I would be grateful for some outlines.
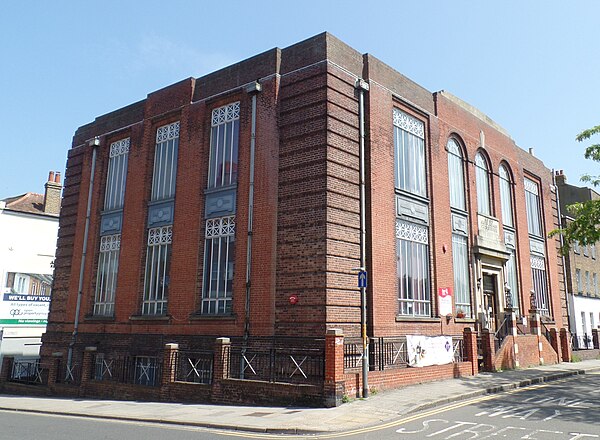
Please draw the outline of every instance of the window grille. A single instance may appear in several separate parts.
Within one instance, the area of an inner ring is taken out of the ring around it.
[[[153,201],[169,199],[174,197],[175,193],[176,178],[180,123],[179,121],[160,127],[157,130],[153,177],[151,200]]]
[[[468,240],[467,237],[459,234],[452,234],[453,269],[454,273],[454,290],[456,309],[461,309],[464,313],[466,317],[471,317],[471,303],[469,283],[469,278]]]
[[[228,314],[231,310],[232,291],[234,270],[235,238],[235,216],[212,219],[206,220],[204,277],[201,313],[206,314]]]
[[[155,386],[159,384],[158,382],[160,378],[160,368],[159,359],[155,357],[141,356],[136,356],[134,366],[135,368],[134,383],[140,385]]]
[[[124,204],[124,198],[127,172],[128,156],[130,145],[130,137],[111,143],[110,150],[109,159],[107,180],[105,193],[104,210],[112,210],[121,209]]]
[[[239,127],[240,103],[236,102],[213,110],[212,114],[211,135],[208,188],[214,188],[231,185],[237,183],[238,167]]]
[[[476,178],[478,213],[486,215],[491,215],[490,190],[489,173],[488,166],[486,161],[481,153],[477,153],[475,160]]]
[[[460,148],[456,140],[450,139],[447,144],[448,154],[449,190],[450,188],[450,207],[465,211],[466,209],[464,183],[463,156]]]
[[[120,234],[101,237],[99,258],[93,314],[99,316],[112,316],[114,313],[114,308],[117,278],[121,236]]]
[[[430,316],[431,313],[429,271],[428,231],[426,227],[402,221],[396,219],[397,266],[399,297],[399,315],[414,316]]]
[[[513,215],[511,183],[510,179],[510,175],[507,169],[504,165],[501,165],[499,169],[499,177],[500,195],[502,215],[502,220],[504,226],[514,227]]]
[[[542,315],[549,315],[549,303],[547,279],[545,267],[545,259],[537,256],[531,256],[531,262],[534,294],[537,308]]]
[[[395,158],[395,184],[396,188],[421,196],[426,196],[425,159],[424,131],[425,127],[424,123],[413,117],[397,109],[393,109],[393,115]]]
[[[167,311],[167,303],[170,280],[169,278],[172,241],[172,225],[149,229],[148,234],[148,242],[146,262],[144,289],[144,297],[142,307],[142,314],[147,315],[164,315]]]
[[[542,221],[541,216],[538,184],[529,179],[525,178],[524,182],[528,225],[529,233],[535,236],[542,237]]]

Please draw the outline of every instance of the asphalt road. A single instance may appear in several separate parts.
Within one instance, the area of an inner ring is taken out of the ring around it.
[[[600,439],[600,373],[579,376],[562,381],[457,403],[408,416],[396,421],[383,425],[350,432],[304,437],[315,439],[344,438],[348,439],[447,440],[485,439],[534,440],[577,440]],[[0,411],[0,440],[26,440],[39,438],[46,440],[98,440],[102,439],[153,440],[170,440],[244,438],[301,438],[292,436],[223,431],[200,428],[112,421]]]

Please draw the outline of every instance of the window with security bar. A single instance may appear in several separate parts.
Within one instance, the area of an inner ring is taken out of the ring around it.
[[[217,108],[212,111],[209,168],[208,188],[218,188],[236,184],[238,175],[238,157],[240,102],[236,102],[228,105]]]
[[[112,143],[110,147],[107,179],[105,193],[104,210],[109,211],[123,208],[127,174],[128,156],[130,145],[130,138],[126,138]]]
[[[426,193],[425,160],[425,124],[421,121],[410,115],[398,109],[393,109],[394,142],[395,156],[395,187],[409,193],[425,197]]]
[[[549,302],[548,287],[545,262],[545,258],[531,255],[531,260],[532,273],[535,304],[540,314],[548,316],[550,315]]]
[[[396,226],[397,263],[399,311],[399,315],[429,317],[431,313],[430,278],[429,273],[429,260],[428,227],[411,223],[396,219]]]
[[[180,126],[179,121],[157,128],[153,176],[151,198],[152,201],[166,200],[174,197],[175,193],[177,167],[178,149]]]
[[[172,236],[172,225],[162,227],[152,228],[148,230],[148,242],[146,260],[144,288],[144,295],[142,305],[142,315],[165,315],[167,312],[167,307],[170,278],[169,278],[171,258]]]
[[[212,219],[206,221],[203,289],[201,309],[201,314],[227,314],[231,313],[232,292],[234,271],[235,239],[235,215]]]
[[[114,311],[115,299],[117,280],[121,235],[116,234],[101,237],[96,286],[93,314],[97,316],[114,316]]]

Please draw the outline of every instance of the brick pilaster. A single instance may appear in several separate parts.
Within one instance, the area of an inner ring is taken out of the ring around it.
[[[344,374],[344,336],[341,329],[329,329],[326,334],[325,343],[325,367],[324,390],[324,404],[328,407],[332,407],[341,405],[345,389],[343,378]]]
[[[94,367],[94,359],[98,348],[93,346],[89,346],[85,348],[83,355],[81,374],[81,384],[79,392],[80,396],[85,395],[87,383],[90,381],[93,375]]]
[[[161,400],[169,400],[169,385],[176,380],[176,376],[177,358],[179,349],[179,345],[175,343],[169,343],[164,345],[163,355],[163,359],[160,396],[161,394]]]

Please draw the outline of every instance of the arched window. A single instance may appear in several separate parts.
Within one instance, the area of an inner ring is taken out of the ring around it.
[[[477,207],[478,213],[486,215],[491,215],[491,200],[490,193],[489,170],[487,162],[482,153],[480,151],[476,156],[475,161],[477,192]]]
[[[504,226],[514,227],[512,200],[511,181],[510,175],[505,165],[501,165],[499,169],[500,198],[501,202],[502,216],[502,222]]]
[[[455,139],[450,139],[447,144],[448,156],[449,189],[450,193],[450,207],[466,211],[464,178],[463,165],[463,155],[460,147]]]

